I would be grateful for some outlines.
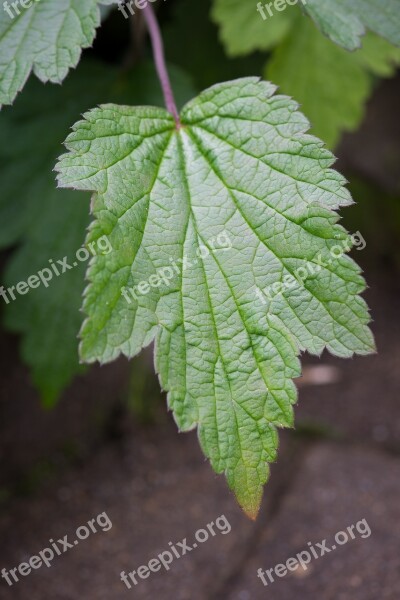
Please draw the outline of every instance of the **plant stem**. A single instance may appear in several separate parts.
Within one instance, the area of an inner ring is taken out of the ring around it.
[[[176,104],[165,61],[164,48],[163,42],[160,30],[153,8],[149,1],[143,9],[143,13],[150,36],[152,44],[155,62],[158,75],[164,96],[166,108],[173,116],[178,128],[180,127],[180,122],[178,110]]]

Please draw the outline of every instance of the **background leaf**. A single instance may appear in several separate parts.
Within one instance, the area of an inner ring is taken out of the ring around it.
[[[345,131],[354,131],[360,124],[364,116],[366,103],[372,92],[374,81],[372,75],[391,77],[400,61],[400,50],[381,37],[371,33],[362,38],[363,47],[356,52],[348,52],[324,36],[298,6],[287,6],[285,10],[263,20],[255,5],[234,0],[214,0],[213,11],[214,20],[220,25],[221,38],[228,54],[245,54],[255,50],[270,50],[271,52],[264,70],[266,78],[278,84],[283,92],[290,95],[299,102],[305,114],[310,120],[313,132],[331,147],[335,147]],[[346,17],[346,24],[352,23],[352,19]],[[242,27],[245,19],[249,27]]]
[[[310,119],[313,133],[324,140],[330,147],[335,147],[344,131],[354,131],[360,124],[365,114],[365,106],[373,87],[371,72],[384,76],[393,75],[395,61],[400,62],[400,51],[372,33],[366,36],[363,48],[356,52],[350,53],[339,47],[324,37],[308,19],[300,17],[290,35],[276,48],[266,66],[266,77],[278,84],[283,92],[292,96],[299,102],[304,113]]]
[[[17,2],[17,9],[8,5],[11,16],[7,11],[4,4],[0,13],[0,104],[11,104],[19,91],[23,88],[31,72],[44,82],[60,83],[66,76],[70,68],[77,66],[81,53],[81,49],[91,46],[95,35],[95,31],[100,23],[100,15],[99,4],[113,4],[116,0],[45,0],[35,1],[29,8],[24,8]]]
[[[374,34],[367,33],[362,42],[362,48],[355,53],[355,57],[373,74],[382,77],[391,77],[395,74],[397,66],[400,64],[400,48],[394,46],[382,38]]]
[[[0,247],[21,244],[8,264],[5,274],[5,287],[16,285],[49,265],[49,259],[56,261],[67,255],[73,263],[75,254],[84,243],[86,229],[89,222],[90,194],[57,189],[53,169],[61,144],[72,124],[83,111],[107,98],[116,101],[162,104],[163,100],[153,66],[147,63],[126,74],[92,61],[83,61],[76,72],[71,73],[62,87],[45,86],[34,80],[29,82],[26,93],[18,99],[14,107],[4,110],[0,116],[0,133],[8,141],[0,149],[0,158],[2,165],[2,193],[0,201]],[[84,262],[76,268],[53,280],[48,288],[41,286],[5,305],[5,324],[7,328],[22,334],[22,357],[31,369],[33,379],[46,405],[52,405],[61,392],[80,369],[78,362],[77,337],[82,319],[79,309],[84,286]],[[179,102],[183,103],[194,94],[189,78],[177,69],[172,69],[172,78]]]
[[[256,2],[244,2],[240,0],[215,0],[212,12],[213,21],[220,25],[221,38],[229,56],[245,55],[256,50],[269,50],[282,40],[291,29],[295,12],[289,5],[283,12],[275,12],[273,19],[268,16],[268,12],[264,10],[267,17],[266,22],[258,11]],[[267,27],[267,22],[270,20],[272,25]]]
[[[400,46],[400,0],[355,0],[308,0],[304,5],[304,9],[311,16],[322,32],[328,36],[331,40],[349,50],[353,50],[361,46],[361,36],[365,34],[366,28],[396,45]]]

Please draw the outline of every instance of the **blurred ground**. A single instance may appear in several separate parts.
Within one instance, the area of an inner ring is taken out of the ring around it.
[[[2,359],[2,394],[0,406],[0,455],[4,466],[1,473],[0,568],[11,569],[67,533],[73,538],[75,530],[105,510],[113,524],[111,531],[94,534],[56,559],[50,569],[43,567],[10,587],[0,580],[0,599],[31,600],[122,600],[126,598],[176,600],[315,600],[397,600],[400,596],[400,415],[398,403],[400,386],[399,289],[399,277],[388,260],[377,265],[362,253],[355,258],[365,265],[370,288],[365,295],[373,316],[379,354],[345,361],[324,355],[321,361],[308,358],[304,363],[336,365],[340,380],[327,386],[301,386],[296,431],[282,433],[279,460],[273,467],[259,519],[254,524],[241,514],[222,477],[216,477],[200,451],[195,433],[179,435],[160,401],[154,425],[140,426],[120,401],[128,384],[128,364],[124,361],[94,371],[76,382],[53,413],[42,413],[24,370],[18,363],[15,339],[8,337],[0,339]],[[230,534],[218,534],[172,564],[169,572],[159,571],[129,591],[120,580],[120,571],[132,571],[186,536],[189,544],[196,530],[217,519],[223,513],[232,527]],[[330,544],[336,533],[365,518],[373,533],[363,540],[360,536],[313,562],[306,571],[298,570],[264,587],[257,575],[257,568],[269,569],[326,538]],[[341,159],[349,168],[354,140],[344,143]],[[377,127],[375,105],[385,94],[380,90],[371,106],[373,129]],[[371,154],[371,142],[365,142],[368,161]],[[382,170],[374,168],[381,184]],[[368,140],[364,127],[359,139]]]
[[[137,598],[163,598],[167,600],[262,599],[267,593],[257,575],[257,568],[268,569],[307,548],[307,542],[318,542],[365,518],[373,533],[368,539],[356,538],[330,555],[313,562],[307,571],[289,575],[268,586],[268,597],[286,600],[320,597],[326,599],[394,600],[400,596],[400,447],[400,417],[397,405],[400,377],[394,368],[400,352],[399,336],[395,326],[398,292],[390,279],[372,285],[368,294],[375,320],[374,327],[380,352],[375,356],[344,361],[325,356],[322,362],[339,367],[340,381],[326,386],[302,387],[297,412],[298,432],[284,432],[278,463],[273,468],[259,520],[254,525],[241,514],[222,477],[216,477],[200,452],[195,433],[178,435],[171,421],[140,429],[128,417],[124,436],[104,444],[94,444],[83,461],[69,465],[24,497],[20,495],[0,516],[0,533],[3,549],[0,567],[13,568],[48,545],[48,540],[61,538],[105,510],[114,525],[109,532],[99,532],[58,558],[50,569],[41,568],[10,588],[3,581],[0,587],[0,598],[70,600],[80,597],[90,600]],[[169,572],[157,572],[130,591],[120,581],[119,572],[133,570],[168,548],[168,543],[193,538],[194,532],[224,513],[233,529],[228,535],[219,534],[173,564]]]

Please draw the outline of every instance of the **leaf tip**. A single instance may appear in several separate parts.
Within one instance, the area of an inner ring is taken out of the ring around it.
[[[256,521],[260,510],[263,491],[262,486],[256,496],[247,497],[243,498],[237,493],[235,493],[236,499],[240,507],[246,516],[252,521]]]
[[[247,510],[242,507],[244,512],[249,519],[254,522],[256,521],[259,511],[259,506],[257,509],[253,509]]]

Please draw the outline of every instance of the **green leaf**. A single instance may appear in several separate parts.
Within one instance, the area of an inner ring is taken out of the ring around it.
[[[396,69],[400,62],[400,48],[394,46],[382,38],[374,34],[367,33],[362,42],[362,48],[354,54],[349,55],[355,57],[363,66],[373,74],[382,77],[391,77],[396,73]]]
[[[115,79],[115,72],[93,63],[83,64],[67,79],[62,87],[46,87],[33,79],[28,83],[25,94],[18,98],[14,106],[3,110],[0,115],[0,130],[2,138],[8,141],[0,147],[2,194],[0,200],[0,247],[6,247],[12,244],[20,244],[7,266],[5,273],[5,289],[9,288],[49,267],[49,260],[56,262],[66,256],[71,258],[84,243],[86,229],[89,223],[89,195],[57,189],[54,181],[53,166],[62,140],[67,133],[71,124],[81,112],[102,99]],[[61,392],[80,371],[77,349],[77,338],[82,319],[79,309],[84,288],[84,264],[58,277],[54,277],[47,288],[42,285],[36,289],[30,289],[26,295],[17,295],[14,301],[8,292],[4,318],[5,327],[21,334],[21,354],[25,363],[29,366],[33,382],[40,392],[43,404],[49,407],[54,404]]]
[[[4,109],[0,115],[0,134],[7,142],[0,147],[2,191],[0,198],[0,247],[19,244],[6,269],[5,276],[6,289],[50,266],[49,260],[56,264],[67,255],[69,265],[76,261],[75,254],[83,245],[89,218],[90,195],[56,188],[53,171],[54,163],[60,151],[61,140],[65,139],[73,122],[89,107],[105,100],[162,104],[163,100],[154,68],[151,64],[145,64],[131,72],[122,75],[116,70],[85,59],[75,72],[71,73],[62,86],[44,86],[34,79],[28,82],[26,93],[20,96],[13,107]],[[52,405],[74,376],[83,369],[79,367],[77,338],[82,319],[79,309],[84,288],[84,262],[79,266],[53,279],[47,288],[42,285],[24,295],[15,294],[17,298],[5,305],[5,324],[10,330],[22,333],[21,350],[23,359],[30,368],[33,380],[47,406]],[[172,69],[171,73],[178,99],[182,104],[193,95],[193,89],[187,77],[179,69]]]
[[[11,104],[24,86],[32,70],[42,82],[60,83],[66,76],[70,68],[77,66],[81,53],[81,49],[91,46],[95,35],[95,31],[100,23],[100,15],[99,4],[112,4],[116,0],[44,0],[36,0],[30,7],[24,8],[18,2],[15,9],[7,3],[9,14],[3,5],[0,11],[0,104]]]
[[[244,55],[257,50],[269,50],[282,40],[287,34],[291,28],[295,14],[292,7],[288,6],[283,12],[275,11],[272,19],[264,9],[265,20],[257,8],[257,2],[243,2],[243,0],[215,0],[212,13],[213,20],[221,27],[220,35],[228,54],[232,56]]]
[[[324,37],[308,19],[302,18],[298,20],[297,26],[281,45],[276,49],[267,65],[266,76],[280,86],[282,92],[293,96],[300,104],[304,113],[310,120],[313,132],[331,147],[335,146],[339,139],[343,130],[354,130],[362,120],[364,104],[369,96],[370,88],[370,79],[366,71],[353,56]]]
[[[362,50],[350,53],[339,47],[323,36],[307,18],[299,17],[292,33],[274,52],[266,68],[266,77],[278,84],[283,92],[292,96],[301,104],[302,109],[311,122],[313,133],[324,140],[330,147],[335,147],[343,131],[353,131],[358,127],[364,116],[366,103],[372,91],[373,79],[370,72],[386,77],[393,74],[395,62],[399,63],[400,50],[373,34],[369,34],[364,38]]]
[[[354,131],[360,124],[364,116],[366,103],[372,91],[374,82],[371,73],[380,76],[393,76],[400,57],[400,50],[379,36],[369,33],[363,38],[363,46],[358,52],[349,53],[324,37],[309,19],[304,16],[304,5],[302,12],[298,6],[288,6],[281,12],[275,11],[272,18],[263,4],[263,11],[268,17],[265,21],[257,11],[257,4],[244,3],[239,0],[214,0],[213,17],[221,28],[221,37],[229,54],[247,53],[256,49],[273,50],[265,70],[266,78],[280,85],[283,92],[292,96],[300,103],[305,114],[311,121],[313,133],[324,140],[331,147],[335,147],[344,131]]]
[[[290,98],[274,94],[275,86],[252,77],[215,85],[185,106],[181,114],[181,128],[176,128],[170,113],[158,108],[104,105],[85,114],[65,143],[70,152],[61,157],[57,166],[59,186],[94,191],[93,207],[95,219],[88,240],[93,241],[106,233],[114,251],[94,259],[88,272],[89,283],[84,302],[85,321],[81,333],[81,356],[86,362],[109,362],[121,354],[131,357],[155,339],[156,368],[179,427],[185,431],[197,426],[202,447],[217,473],[224,472],[243,509],[254,519],[260,504],[263,485],[268,478],[268,463],[276,459],[277,427],[292,427],[296,390],[291,378],[300,375],[299,354],[303,349],[318,355],[326,348],[339,357],[370,353],[374,347],[366,304],[358,295],[366,287],[358,266],[345,254],[333,259],[334,247],[347,248],[348,236],[333,211],[352,202],[343,177],[330,168],[335,159],[319,140],[306,134],[308,123]],[[310,269],[303,285],[293,285],[299,268]]]
[[[33,383],[40,391],[43,404],[47,407],[53,406],[61,392],[82,369],[79,365],[77,350],[77,336],[83,319],[79,311],[84,285],[85,263],[81,261],[78,265],[57,277],[55,273],[47,288],[42,283],[35,289],[30,289],[27,295],[20,296],[14,291],[16,300],[12,302],[12,296],[7,292],[8,304],[6,308],[4,323],[8,329],[22,334],[21,353],[24,362],[30,366]],[[33,228],[25,242],[13,257],[5,272],[5,282],[8,289],[45,269],[52,273],[50,259],[61,274],[62,269],[57,261],[67,256],[69,265],[73,265],[75,254],[83,244],[86,230],[89,220],[87,202],[84,194],[77,194],[75,198],[72,192],[58,191],[50,202],[50,194],[43,210],[40,225]]]
[[[349,50],[353,50],[361,46],[361,39],[367,28],[396,45],[400,46],[400,0],[352,0],[308,0],[303,6],[324,34],[337,44]]]

